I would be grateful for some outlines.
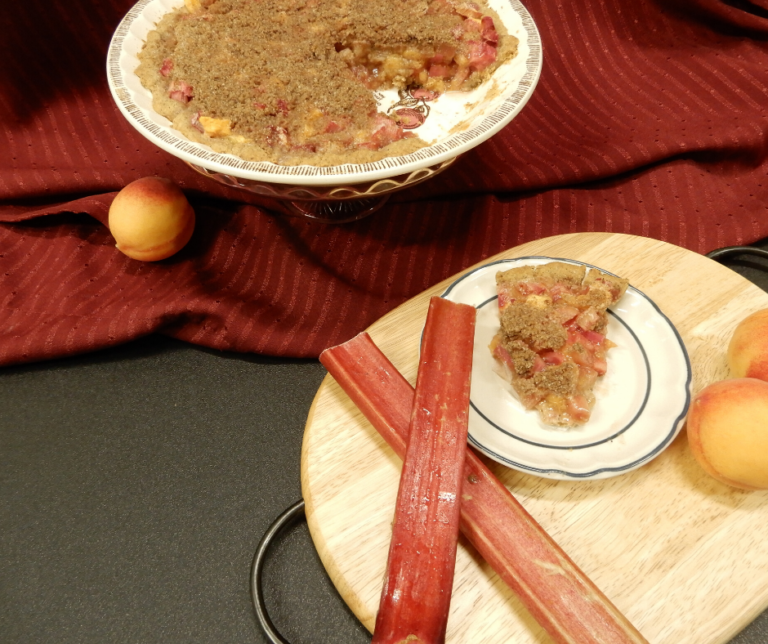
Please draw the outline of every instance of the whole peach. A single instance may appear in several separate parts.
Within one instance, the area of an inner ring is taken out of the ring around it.
[[[768,309],[763,309],[750,315],[737,325],[728,348],[727,357],[732,376],[738,378],[746,377],[757,378],[768,381]]]
[[[195,216],[194,211],[179,187],[167,179],[159,177],[146,177],[134,181],[123,188],[114,199],[110,207],[108,219],[108,226],[116,242],[117,248],[126,255],[137,260],[156,261],[169,257],[184,247],[191,237],[195,224]]]
[[[697,394],[692,401],[687,420],[688,440],[694,456],[705,471],[718,480],[735,487],[751,490],[768,489],[768,382],[751,378],[739,378],[716,382],[706,387]]]

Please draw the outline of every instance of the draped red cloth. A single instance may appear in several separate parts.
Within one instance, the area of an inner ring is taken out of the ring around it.
[[[529,0],[526,4],[542,34],[544,71],[531,101],[510,125],[434,179],[395,195],[379,213],[353,224],[329,225],[273,214],[256,198],[206,179],[144,139],[121,116],[110,98],[105,73],[106,50],[115,27],[132,4],[131,0],[56,3],[28,0],[7,4],[0,13],[0,329],[0,365],[36,361],[96,350],[157,331],[207,347],[282,356],[315,356],[327,346],[344,341],[411,296],[483,258],[526,241],[567,232],[606,231],[649,236],[701,252],[727,245],[751,243],[768,235],[768,2],[764,0],[635,0]],[[126,183],[145,175],[164,175],[180,185],[196,209],[198,224],[191,243],[175,256],[157,263],[137,263],[118,252],[104,223],[111,199]]]

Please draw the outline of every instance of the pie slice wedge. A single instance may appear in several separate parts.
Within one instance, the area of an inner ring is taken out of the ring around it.
[[[497,366],[497,372],[510,383],[514,392],[526,409],[537,409],[544,424],[572,428],[588,421],[595,402],[594,385],[607,369],[606,353],[614,345],[606,336],[608,321],[607,309],[622,297],[628,286],[628,280],[586,266],[561,262],[553,262],[542,265],[517,267],[498,273],[496,277],[500,318],[500,328],[489,347]]]

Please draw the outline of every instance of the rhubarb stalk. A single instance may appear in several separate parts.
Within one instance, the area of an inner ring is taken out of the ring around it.
[[[532,615],[557,644],[647,644],[646,640],[529,514],[470,448],[466,448],[466,460],[461,500],[461,530],[494,570],[516,594]],[[400,458],[405,456],[414,389],[378,348],[367,333],[362,333],[344,344],[326,350],[320,357],[321,362]]]
[[[385,580],[371,644],[444,644],[454,574],[460,515],[460,496],[465,460],[475,318],[474,307],[432,297],[425,327],[410,421],[409,436],[399,486]]]

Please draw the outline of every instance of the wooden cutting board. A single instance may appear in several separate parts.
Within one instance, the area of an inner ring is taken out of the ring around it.
[[[768,606],[768,492],[742,492],[713,481],[693,460],[684,431],[664,453],[638,470],[610,479],[591,481],[554,481],[520,473],[489,461],[490,467],[535,518],[652,644],[720,644],[728,641]],[[323,564],[344,600],[369,630],[373,629],[385,567],[401,462],[328,375],[317,392],[306,426],[302,454],[302,486],[310,532]],[[675,324],[687,347],[692,363],[694,393],[710,382],[729,376],[724,352],[735,324],[753,311],[768,307],[768,295],[734,272],[698,254],[659,241],[626,235],[591,233],[551,237],[519,246],[487,260],[535,255],[569,258],[593,264],[628,278],[633,286],[646,293]],[[464,539],[459,549],[447,641],[465,644],[479,642],[545,643],[551,641],[513,594]],[[418,345],[430,295],[442,293],[455,276],[404,304],[371,326],[368,333],[411,383],[415,383]]]

